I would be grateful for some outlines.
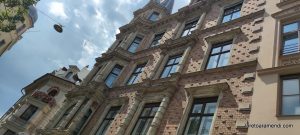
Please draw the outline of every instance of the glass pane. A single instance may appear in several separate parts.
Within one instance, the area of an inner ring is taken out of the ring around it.
[[[159,14],[155,12],[153,13],[152,13],[149,19],[149,20],[154,21],[158,20]]]
[[[104,135],[106,132],[112,121],[106,120],[105,119],[99,128],[96,134],[97,135]]]
[[[231,48],[231,44],[225,46],[223,46],[222,51],[222,52],[229,51]]]
[[[142,131],[141,135],[146,135],[149,129],[152,122],[152,119],[148,119],[145,123],[144,127]]]
[[[178,65],[177,67],[177,65],[173,65],[175,66],[172,66],[172,68],[169,74],[169,76],[173,73],[177,72]]]
[[[185,32],[183,32],[181,37],[187,36],[189,32],[189,29],[185,30],[183,31]]]
[[[224,16],[222,22],[223,23],[227,22],[231,20],[231,14]]]
[[[294,95],[296,96],[283,96],[282,103],[282,114],[285,115],[300,115],[300,100],[299,95]]]
[[[174,58],[170,59],[169,58],[167,65],[171,65],[172,64],[176,61],[175,60]]]
[[[187,124],[184,135],[196,135],[198,130],[199,122],[200,124],[200,117],[190,117]]]
[[[216,103],[207,103],[204,111],[205,114],[210,113],[215,113],[216,107]]]
[[[151,112],[150,115],[151,116],[155,116],[156,113],[159,107],[153,107]]]
[[[232,20],[236,19],[240,17],[240,12],[235,12],[234,14],[233,12],[232,19]]]
[[[180,63],[181,59],[181,57],[177,57],[179,58],[176,58],[175,63]]]
[[[221,52],[221,47],[216,47],[218,48],[213,48],[212,51],[211,55],[212,54],[213,54]]]
[[[144,108],[144,109],[141,116],[149,116],[151,111],[151,108]]]
[[[122,69],[118,68],[114,68],[112,72],[118,75],[119,75]]]
[[[290,47],[294,45],[298,45],[299,44],[299,40],[297,36],[292,38],[286,39],[284,41],[284,46],[286,47]]]
[[[202,118],[200,127],[198,133],[198,135],[209,135],[210,127],[211,127],[212,119],[214,117],[210,116],[208,117],[204,117]]]
[[[128,84],[129,85],[134,83],[136,78],[136,75],[132,75],[128,81],[127,85]]]
[[[208,69],[216,68],[218,59],[219,57],[219,55],[215,55],[217,56],[211,56],[208,63],[207,68]]]
[[[132,133],[132,135],[141,135],[143,129],[146,122],[146,119],[139,119]]]
[[[299,79],[291,79],[289,80],[283,80],[283,95],[287,95],[300,94],[299,91]]]
[[[227,53],[221,54],[219,62],[218,67],[222,67],[227,65],[229,60],[229,57],[230,53],[229,52]]]
[[[110,74],[105,81],[105,82],[108,87],[112,87],[112,85],[116,79],[118,77],[112,74]]]
[[[284,25],[283,30],[284,33],[295,31],[298,29],[298,23],[291,23],[293,24]]]
[[[192,114],[193,113],[201,113],[202,107],[204,105],[200,104],[195,104],[193,108]]]
[[[169,73],[171,69],[170,65],[169,67],[165,67],[165,68],[161,76],[161,78],[164,78],[169,76]]]

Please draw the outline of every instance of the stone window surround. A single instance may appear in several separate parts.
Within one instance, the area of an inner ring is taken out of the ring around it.
[[[175,73],[179,72],[180,73],[181,73],[184,67],[184,62],[185,64],[188,57],[192,47],[189,44],[188,46],[184,46],[180,48],[176,48],[171,50],[164,53],[164,52],[161,53],[162,55],[160,59],[158,60],[157,64],[154,69],[155,70],[152,70],[157,72],[152,72],[151,76],[150,74],[150,79],[156,79],[160,78],[160,76],[170,56],[171,57],[177,55],[182,54],[181,60],[177,67],[179,67]]]
[[[220,102],[223,96],[223,95],[222,91],[228,89],[229,87],[227,83],[220,83],[218,84],[214,84],[210,85],[193,87],[185,88],[185,92],[187,97],[186,103],[186,107],[184,109],[183,114],[181,118],[180,122],[178,126],[178,129],[176,133],[177,135],[182,134],[184,132],[189,115],[190,112],[193,105],[194,99],[202,98],[217,97],[218,97],[216,108],[213,118],[210,130],[210,135],[212,132],[213,128],[212,128],[214,123]]]
[[[99,108],[103,110],[101,115],[95,125],[93,129],[92,127],[91,133],[92,135],[96,134],[96,133],[98,130],[100,126],[107,114],[111,107],[120,106],[121,106],[120,110],[118,111],[124,110],[125,105],[128,104],[128,99],[122,98],[121,99],[117,98],[116,99],[112,99],[111,101],[111,99],[104,102],[104,104],[100,105],[103,107]],[[120,113],[116,114],[115,118],[117,118],[119,114]],[[112,121],[111,125],[115,124]],[[109,130],[109,126],[107,130],[108,132]],[[97,111],[96,109],[95,112]]]
[[[151,37],[148,39],[152,39],[147,41],[149,42],[146,43],[147,45],[148,46],[144,48],[150,48],[162,45],[167,39],[165,38],[165,34],[169,33],[168,32],[168,30],[166,29],[161,29],[163,30],[159,30],[152,34],[151,33]],[[159,44],[155,46],[151,46],[152,43],[156,35],[160,34],[163,33],[164,33],[161,39],[159,40]]]
[[[217,20],[217,25],[224,24],[222,23],[224,12],[226,9],[238,4],[242,3],[241,12],[244,6],[244,1],[246,0],[232,0],[234,1],[230,1],[229,3],[222,3],[222,6],[221,4],[218,6],[222,7],[220,8],[220,12],[219,16]],[[233,21],[233,20],[229,21],[224,23],[227,23]],[[240,17],[244,16],[242,15],[242,13]]]
[[[189,18],[184,20],[179,26],[175,32],[177,32],[175,35],[175,39],[180,38],[184,38],[182,37],[181,36],[183,31],[185,27],[185,25],[198,19],[198,22],[197,22],[195,31],[200,28],[201,28],[202,25],[204,21],[206,14],[205,12],[203,13],[198,17],[194,17],[193,15],[193,18]],[[178,23],[180,23],[179,21]],[[188,21],[185,21],[186,20]]]
[[[82,132],[85,128],[93,116],[95,112],[96,112],[94,108],[91,107],[90,106],[86,112],[84,112],[84,116],[88,110],[91,110],[92,112],[89,116],[89,117],[82,126],[79,131],[78,134],[81,134]],[[83,117],[80,119],[81,120]],[[92,100],[91,98],[90,100]]]
[[[206,64],[207,66],[208,61],[211,51],[213,45],[224,42],[231,40],[232,40],[232,47],[231,47],[229,59],[228,64],[227,66],[231,65],[230,62],[233,51],[232,51],[235,45],[237,37],[237,35],[241,33],[241,29],[239,28],[235,28],[233,29],[229,29],[231,30],[220,33],[215,34],[217,35],[213,35],[206,37],[204,37],[204,42],[206,47],[207,45],[207,49],[204,54],[204,57],[201,63],[202,63],[200,67],[200,71],[206,70],[210,70],[211,69],[206,69]]]
[[[150,20],[150,17],[153,15],[151,14],[158,13],[158,17],[156,21],[157,21],[162,18],[162,16],[160,12],[156,10],[151,10],[147,16],[146,18],[151,21],[153,20]],[[155,22],[155,21],[154,20],[154,22]]]
[[[139,45],[139,46],[136,50],[135,52],[137,52],[141,49],[142,45],[144,45],[146,41],[147,40],[145,40],[147,36],[145,36],[147,35],[140,32],[133,32],[135,33],[131,33],[127,39],[121,43],[121,47],[125,50],[129,50],[128,49],[135,39],[137,37],[143,38],[142,39],[142,40]]]
[[[133,64],[135,65],[131,66],[135,68],[130,68],[130,70],[131,71],[127,72],[131,74],[128,74],[122,83],[121,86],[123,86],[127,85],[127,83],[135,69],[138,65],[145,64],[144,70],[141,74],[142,76],[145,72],[144,73],[145,69],[146,68],[149,61],[149,58],[146,57],[146,60],[145,57],[141,58],[143,59],[139,59]],[[141,77],[138,81],[139,84],[142,80],[142,79]],[[133,83],[132,85],[134,85]]]
[[[165,106],[168,106],[168,102],[170,101],[165,101],[166,96],[167,97],[170,98],[170,94],[169,96],[162,92],[164,94],[152,93],[151,93],[147,95],[143,96],[143,97],[138,106],[134,114],[134,115],[130,121],[130,122],[126,129],[125,134],[131,134],[131,133],[135,126],[138,119],[144,108],[145,104],[152,103],[160,103],[159,108],[154,117],[152,121],[149,129],[147,132],[147,135],[153,135],[156,133],[150,133],[151,131],[149,130],[156,131],[154,130],[153,130],[152,125],[156,122],[154,122],[157,117],[158,113],[161,111],[162,103],[167,102],[167,105]],[[161,121],[162,120],[158,121],[161,122]]]

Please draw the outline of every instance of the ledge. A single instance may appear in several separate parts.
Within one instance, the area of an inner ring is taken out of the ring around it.
[[[300,14],[300,7],[299,9],[300,4],[297,4],[292,7],[287,9],[285,9],[280,11],[273,14],[271,14],[271,16],[277,19],[281,20],[286,18],[290,18],[292,17]]]
[[[293,3],[298,1],[300,0],[281,0],[280,3],[276,4],[278,6],[276,7],[282,8],[282,7]]]
[[[300,64],[295,64],[297,65],[280,66],[280,67],[269,68],[265,69],[257,70],[258,75],[264,75],[277,73],[281,75],[282,74],[287,74],[296,73],[298,72],[299,74]]]

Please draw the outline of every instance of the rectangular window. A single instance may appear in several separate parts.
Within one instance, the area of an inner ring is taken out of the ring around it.
[[[281,93],[282,97],[281,102],[281,114],[284,115],[300,115],[300,75],[292,75],[294,76],[290,76],[282,77],[282,87]]]
[[[216,109],[217,103],[217,97],[213,97],[215,98],[210,98],[196,99],[194,102],[190,112],[189,115],[185,128],[184,133],[184,135],[209,135],[210,128],[212,124],[212,120]]]
[[[142,112],[139,117],[134,129],[131,134],[132,135],[146,135],[148,131],[154,117],[159,107],[160,103],[152,103],[150,104],[146,104],[144,107]]]
[[[211,50],[206,69],[210,69],[220,67],[226,66],[228,64],[230,56],[230,52],[232,44],[232,41],[228,41],[226,42],[225,42],[213,45]]]
[[[156,46],[160,44],[159,42],[162,38],[164,34],[164,31],[163,33],[157,34],[155,36],[151,44],[151,48],[152,47]]]
[[[132,53],[135,53],[137,48],[138,48],[142,40],[142,38],[138,37],[136,37],[131,44],[127,50]]]
[[[228,22],[235,19],[239,18],[241,15],[241,11],[242,5],[243,3],[241,2],[239,3],[234,5],[230,7],[225,9],[224,12],[222,20],[222,23]]]
[[[34,115],[38,108],[39,107],[37,107],[33,105],[29,105],[29,106],[23,113],[20,117],[22,119],[26,121],[27,121]]]
[[[74,131],[73,130],[73,135],[75,135],[79,134],[79,133],[81,129],[87,121],[92,113],[92,111],[90,108],[81,119],[77,125]]]
[[[300,21],[299,21],[297,22],[296,22],[284,25],[282,30],[283,34],[282,41],[283,39],[282,45],[282,49],[281,51],[282,55],[288,55],[298,53],[300,52],[299,37],[299,32],[300,28],[299,25]]]
[[[3,135],[18,135],[16,133],[8,129]]]
[[[138,79],[139,80],[141,76],[141,74],[144,70],[144,68],[146,64],[140,64],[142,65],[137,65],[137,66],[129,79],[127,83],[129,85],[137,83]]]
[[[115,66],[105,80],[106,85],[110,88],[111,88],[113,84],[120,74],[121,71],[123,67],[119,65],[115,65]]]
[[[119,106],[117,107],[111,107],[109,111],[106,115],[106,116],[100,126],[96,134],[94,135],[105,135],[105,134],[107,130],[108,129],[115,118],[116,115],[119,111],[121,107]]]
[[[160,78],[163,78],[170,77],[172,73],[178,72],[177,71],[179,67],[179,64],[181,60],[182,55],[175,55],[177,56],[173,56],[169,58],[164,68]]]
[[[152,21],[157,21],[159,18],[159,13],[158,12],[154,12],[150,15],[149,20]]]
[[[186,24],[181,35],[181,37],[184,37],[191,34],[191,32],[195,30],[198,22],[198,19],[196,20]]]

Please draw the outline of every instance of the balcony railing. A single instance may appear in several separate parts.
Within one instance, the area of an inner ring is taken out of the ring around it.
[[[56,105],[56,102],[54,97],[50,96],[49,95],[45,93],[40,91],[37,91],[33,93],[32,96],[33,97],[45,103],[49,104],[50,107],[52,107]]]

